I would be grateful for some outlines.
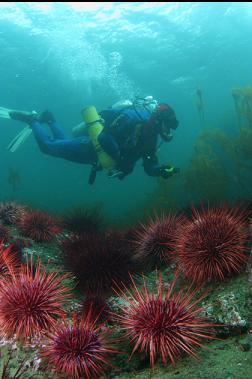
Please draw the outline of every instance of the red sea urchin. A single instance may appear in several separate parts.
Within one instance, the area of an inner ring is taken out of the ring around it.
[[[89,313],[92,320],[95,320],[100,323],[108,320],[108,319],[110,315],[110,307],[106,299],[100,296],[86,296],[82,304],[82,307],[80,311],[80,314],[84,319]]]
[[[196,306],[206,295],[202,295],[198,300],[193,300],[196,290],[192,292],[173,294],[173,289],[175,285],[175,280],[167,291],[164,287],[161,274],[158,287],[156,294],[148,290],[145,283],[143,289],[138,289],[133,281],[133,291],[127,289],[116,292],[125,301],[129,304],[121,308],[122,312],[120,315],[114,315],[115,319],[121,324],[122,329],[127,331],[125,337],[128,337],[134,345],[132,354],[138,350],[147,352],[150,357],[150,367],[154,366],[157,356],[161,356],[163,364],[167,364],[168,358],[174,366],[177,359],[183,352],[190,354],[190,356],[197,357],[195,348],[202,346],[201,339],[213,338],[207,331],[212,324],[207,324],[207,318],[199,316],[203,309]]]
[[[34,266],[31,260],[25,265],[21,266],[20,272],[14,273],[10,276],[1,278],[0,289],[0,322],[1,330],[9,337],[16,335],[17,338],[26,339],[53,327],[59,317],[63,317],[65,313],[62,306],[70,294],[68,287],[62,285],[62,281],[69,276],[65,274],[58,277],[58,273],[52,272],[47,273],[42,271],[41,265],[40,261]]]
[[[159,217],[155,217],[155,219],[150,219],[148,223],[140,225],[136,231],[136,240],[134,241],[136,246],[139,258],[151,269],[152,269],[170,261],[171,255],[173,251],[173,247],[177,229],[177,225],[180,225],[182,222],[182,218],[174,215],[169,214],[167,215],[162,215]]]
[[[102,231],[104,223],[102,217],[98,208],[96,207],[89,208],[85,208],[80,206],[81,207],[76,207],[69,211],[63,218],[62,223],[63,227],[75,234],[80,235],[84,233],[98,233]]]
[[[10,247],[11,246],[12,251],[15,252],[21,263],[24,252],[24,249],[32,246],[32,241],[31,239],[16,237],[11,241]]]
[[[39,211],[30,211],[25,214],[20,223],[19,227],[23,235],[32,239],[38,242],[47,242],[53,239],[58,232],[59,232],[59,228],[54,220],[50,215],[45,212]]]
[[[45,361],[48,368],[53,369],[56,373],[65,375],[69,378],[70,377],[78,378],[84,377],[89,379],[97,377],[103,374],[107,365],[109,365],[107,357],[107,353],[117,353],[117,350],[109,347],[107,340],[108,331],[101,331],[102,326],[96,326],[88,315],[79,321],[75,316],[73,322],[65,321],[62,322],[57,325],[49,336],[48,340],[41,352],[41,356]]]
[[[17,255],[11,246],[10,246],[6,248],[5,247],[0,240],[0,275],[8,275],[12,273],[17,271],[18,267],[19,268],[21,263]]]
[[[238,207],[231,208],[226,205],[219,207],[214,207],[207,210],[203,208],[199,211],[193,207],[192,212],[192,220],[188,220],[184,225],[175,247],[179,262],[178,269],[189,279],[196,283],[203,283],[222,280],[229,274],[239,272],[247,259],[246,252],[249,234],[248,228],[246,225],[248,216],[247,212],[243,211]]]

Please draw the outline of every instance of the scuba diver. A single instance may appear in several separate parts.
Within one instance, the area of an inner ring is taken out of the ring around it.
[[[36,112],[27,112],[12,110],[8,110],[8,118],[26,123],[32,131],[40,149],[43,153],[75,162],[92,165],[88,183],[93,185],[97,172],[103,169],[107,170],[109,178],[117,178],[121,180],[132,172],[137,161],[142,158],[145,172],[151,176],[160,176],[165,179],[169,178],[179,172],[178,168],[168,165],[159,165],[156,153],[159,147],[158,140],[160,135],[162,141],[169,142],[172,138],[171,130],[177,129],[178,123],[174,110],[167,103],[158,103],[151,95],[143,99],[139,98],[134,102],[126,101],[118,102],[110,108],[98,113],[93,106],[82,109],[82,115],[85,122],[72,129],[74,138],[68,139],[50,111],[45,111],[40,115]],[[47,124],[51,131],[52,137],[48,135],[43,124]]]

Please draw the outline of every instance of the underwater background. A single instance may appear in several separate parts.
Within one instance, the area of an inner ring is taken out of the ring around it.
[[[166,193],[166,206],[185,207],[192,202],[245,199],[251,197],[251,153],[235,155],[241,126],[237,117],[232,90],[238,87],[249,87],[251,83],[251,63],[252,3],[223,2],[217,3],[116,2],[94,3],[2,2],[0,6],[0,102],[1,106],[14,109],[42,111],[49,108],[70,137],[72,128],[82,121],[80,112],[83,107],[93,104],[101,111],[119,100],[151,95],[159,101],[169,103],[175,110],[179,124],[172,141],[161,146],[159,157],[161,162],[170,163],[181,168],[181,174],[170,179],[165,183],[145,174],[141,162],[137,164],[133,173],[121,181],[108,179],[105,172],[99,173],[95,185],[91,186],[87,183],[90,167],[43,155],[39,150],[32,135],[14,154],[7,151],[6,147],[23,126],[18,122],[1,119],[0,159],[1,171],[0,184],[2,200],[14,199],[52,211],[59,212],[77,204],[86,203],[100,203],[109,217],[123,217],[135,211],[138,206],[143,208],[152,201],[157,202],[161,191]],[[11,178],[13,171],[20,178],[14,190]],[[226,146],[234,137],[234,146]],[[208,133],[198,142],[199,134]],[[242,126],[248,126],[244,116]],[[202,101],[199,105],[199,91]],[[236,166],[244,163],[244,167]]]
[[[252,48],[252,3],[238,2],[203,3],[151,2],[1,2],[0,7],[0,310],[0,379],[56,378],[171,379],[251,379],[252,355],[252,207]],[[170,143],[163,143],[157,153],[160,163],[173,165],[180,168],[180,173],[166,180],[148,176],[139,160],[133,172],[122,180],[108,178],[106,171],[98,172],[94,185],[87,184],[91,167],[42,154],[32,134],[14,153],[6,148],[25,125],[7,118],[5,108],[40,112],[51,110],[70,138],[74,127],[82,121],[81,109],[92,104],[100,111],[121,100],[132,100],[146,96],[170,104],[175,111],[179,124]]]

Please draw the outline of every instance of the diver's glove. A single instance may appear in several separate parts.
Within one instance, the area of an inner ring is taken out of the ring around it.
[[[180,171],[180,169],[176,167],[174,167],[170,165],[162,165],[160,168],[160,176],[165,179],[169,178],[175,174],[179,173]]]

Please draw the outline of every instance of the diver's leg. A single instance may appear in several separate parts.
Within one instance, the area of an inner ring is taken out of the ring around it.
[[[53,115],[50,111],[46,110],[40,115],[39,120],[40,123],[47,123],[50,128],[54,139],[66,139],[66,136],[63,130],[56,121]]]
[[[66,136],[63,130],[56,121],[51,124],[49,124],[50,129],[51,129],[52,134],[55,140],[56,139],[62,139],[62,140],[66,139]]]
[[[45,131],[44,127],[38,122],[33,122],[32,127],[35,138],[38,144],[41,151],[46,154],[49,155],[80,163],[93,164],[97,158],[93,145],[89,138],[85,137],[76,138],[72,139],[52,139]]]
[[[72,139],[66,139],[64,134],[58,125],[54,122],[47,121],[36,114],[32,113],[24,112],[10,112],[10,118],[21,121],[26,123],[30,126],[33,131],[36,140],[40,149],[43,153],[57,157],[63,158],[72,161],[82,163],[93,164],[97,159],[96,153],[92,143],[88,137],[79,137]],[[46,121],[50,127],[54,136],[58,136],[62,138],[51,138],[47,133],[42,123]]]
[[[52,139],[47,133],[44,126],[40,123],[36,121],[30,125],[33,131],[34,136],[37,142],[39,147],[42,152],[50,155],[54,155],[53,152],[53,148],[51,152],[49,148],[53,141]]]

